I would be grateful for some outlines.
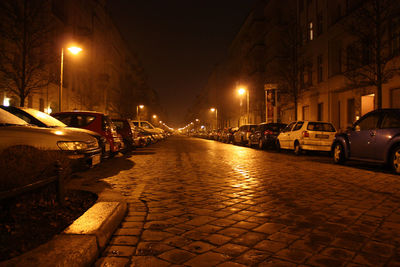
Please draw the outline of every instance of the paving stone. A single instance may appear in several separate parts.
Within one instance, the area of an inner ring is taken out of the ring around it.
[[[290,262],[284,261],[280,259],[272,258],[270,258],[266,260],[257,265],[259,267],[293,267],[298,266],[295,264]]]
[[[317,255],[313,256],[307,260],[307,264],[309,264],[313,266],[317,266],[336,267],[345,266],[345,262],[340,259],[332,257],[330,257],[322,255]]]
[[[282,249],[273,256],[283,259],[299,264],[304,263],[312,254],[308,252],[300,250],[292,249]]]
[[[236,257],[238,256],[249,249],[248,247],[230,243],[228,243],[213,250],[215,251],[232,257]]]
[[[228,236],[226,236],[219,234],[213,234],[211,235],[206,237],[204,240],[206,240],[213,244],[218,245],[222,245],[230,241],[232,238]]]
[[[109,244],[114,245],[127,245],[136,246],[136,245],[138,242],[138,237],[134,236],[113,236],[113,237],[109,243]]]
[[[238,237],[248,231],[239,228],[229,227],[217,232],[220,234],[221,234],[232,237]]]
[[[174,247],[167,245],[163,243],[145,242],[139,242],[137,246],[136,253],[136,255],[145,256],[155,256],[167,251],[174,249]]]
[[[95,262],[94,266],[97,267],[125,267],[129,263],[129,259],[128,258],[116,257],[101,257]]]
[[[331,247],[327,247],[329,248],[325,248],[321,253],[323,255],[328,256],[334,259],[340,259],[345,261],[349,261],[350,260],[354,257],[355,253],[354,251],[343,249]]]
[[[186,262],[185,261],[185,265],[191,266],[202,267],[202,266],[206,267],[210,266],[214,266],[222,262],[227,260],[227,257],[221,254],[213,252],[207,252],[207,253],[199,255]]]
[[[135,248],[134,246],[122,246],[110,245],[112,246],[108,246],[102,254],[105,257],[126,257],[131,256],[134,254]]]
[[[141,238],[145,241],[160,241],[170,237],[174,235],[171,234],[166,232],[147,230],[145,230],[142,235]]]
[[[137,229],[133,228],[120,228],[115,231],[113,235],[116,236],[139,236],[141,233],[142,228]]]
[[[196,241],[182,248],[184,249],[194,253],[203,253],[212,249],[216,247],[212,245],[204,242],[198,241]]]
[[[272,234],[277,232],[281,229],[285,227],[287,227],[286,226],[282,224],[272,223],[266,223],[258,227],[253,229],[253,231],[260,232],[267,234]]]
[[[251,249],[245,252],[234,260],[234,261],[248,266],[252,266],[260,263],[266,259],[267,258],[271,256],[271,253],[264,251],[253,249]]]
[[[142,266],[151,267],[163,267],[170,266],[170,263],[167,262],[159,259],[155,257],[149,256],[133,256],[131,260],[131,267],[144,267]]]
[[[228,261],[217,265],[217,267],[246,267],[246,266],[241,264],[230,261]]]
[[[188,261],[188,260],[193,258],[197,255],[195,254],[184,250],[178,249],[174,249],[163,253],[160,255],[159,256],[160,258],[172,263],[179,264],[181,264]]]
[[[253,247],[259,250],[266,251],[273,253],[274,253],[283,249],[287,247],[287,244],[279,242],[277,242],[269,240],[263,240]]]
[[[261,233],[253,232],[247,232],[245,233],[239,237],[232,240],[232,242],[245,246],[251,247],[253,246],[262,240],[266,239],[266,235]]]

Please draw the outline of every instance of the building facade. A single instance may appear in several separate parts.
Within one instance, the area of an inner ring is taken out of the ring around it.
[[[33,89],[26,97],[25,106],[32,107],[49,113],[60,110],[60,92],[62,96],[62,110],[93,110],[110,114],[114,116],[134,117],[136,113],[136,107],[139,103],[155,109],[159,109],[157,93],[147,85],[145,73],[138,58],[130,49],[115,25],[108,11],[106,0],[87,0],[83,1],[73,0],[32,0],[46,5],[48,11],[47,15],[52,26],[46,34],[46,38],[50,40],[49,53],[52,59],[45,67],[45,71],[49,75],[41,78],[48,81],[43,87]],[[6,86],[1,86],[0,91],[0,102],[4,104],[20,105],[20,96],[8,90]],[[77,45],[83,49],[76,57],[68,51],[69,45]],[[63,54],[63,86],[60,88],[61,76],[61,64],[62,50]]]
[[[295,120],[316,120],[332,122],[338,129],[345,128],[366,113],[377,108],[400,108],[400,77],[399,66],[400,30],[397,13],[400,7],[397,1],[384,0],[380,1],[340,0],[292,0],[286,1],[259,1],[244,23],[231,45],[228,58],[213,72],[204,92],[208,97],[201,98],[206,101],[202,106],[214,104],[220,107],[220,127],[237,126],[247,123],[254,123],[278,121],[286,123]],[[240,100],[228,97],[241,86],[245,87],[249,95],[248,108],[240,104]],[[367,17],[379,18],[375,25]],[[199,116],[192,110],[193,116]]]

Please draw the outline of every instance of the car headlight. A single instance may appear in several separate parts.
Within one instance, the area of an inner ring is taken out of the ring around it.
[[[61,141],[57,142],[58,147],[62,150],[74,151],[75,150],[86,150],[88,147],[87,143],[79,141]]]

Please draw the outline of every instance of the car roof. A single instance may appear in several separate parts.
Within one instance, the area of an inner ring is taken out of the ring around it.
[[[52,113],[52,115],[63,114],[85,114],[98,115],[102,115],[106,116],[106,114],[100,112],[92,111],[77,111],[79,110],[75,111],[76,110],[72,111],[68,111],[56,112]]]

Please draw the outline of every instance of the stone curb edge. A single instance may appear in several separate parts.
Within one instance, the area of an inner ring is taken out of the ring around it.
[[[0,266],[5,266],[9,267],[22,266],[90,266],[95,262],[114,232],[125,216],[127,211],[127,204],[124,202],[109,202],[101,201],[96,203],[60,234],[56,235],[52,240],[26,253],[6,261],[0,262]]]

